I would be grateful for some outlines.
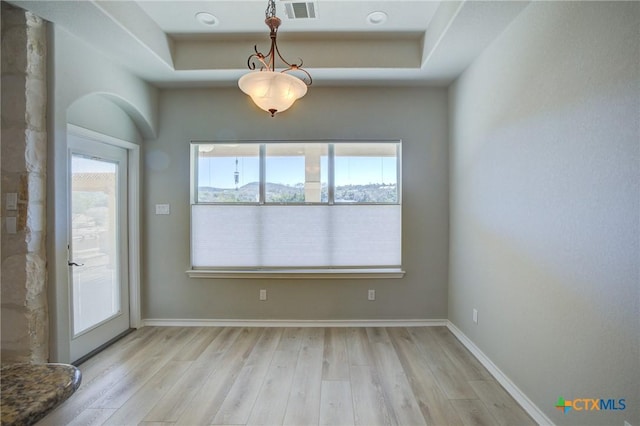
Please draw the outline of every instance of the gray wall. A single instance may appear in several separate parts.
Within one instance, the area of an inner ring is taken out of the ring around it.
[[[143,318],[152,319],[442,319],[447,317],[448,179],[448,148],[447,93],[445,89],[405,88],[333,88],[311,87],[307,95],[286,112],[273,118],[257,109],[238,88],[199,90],[163,90],[160,97],[158,139],[145,141],[146,159],[144,193],[143,294]],[[296,139],[316,139],[349,138],[403,139],[403,266],[407,273],[404,279],[347,280],[191,279],[184,273],[189,267],[189,140],[242,139]],[[154,204],[170,203],[171,215],[157,217],[154,213]],[[269,291],[268,302],[259,302],[258,296],[260,287]],[[367,301],[367,288],[377,289],[377,301]]]
[[[640,423],[639,210],[640,178],[639,3],[542,2],[530,5],[457,81],[450,91],[451,125],[451,214],[449,318],[556,424],[622,425],[625,419],[636,425]],[[565,398],[626,398],[627,411],[571,412],[563,414],[553,407],[559,395]],[[472,308],[479,309],[479,324],[472,324]]]

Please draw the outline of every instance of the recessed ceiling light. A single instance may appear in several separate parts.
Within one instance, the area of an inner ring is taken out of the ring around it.
[[[206,12],[198,12],[195,16],[196,20],[205,25],[209,26],[213,26],[217,25],[219,21],[218,20],[215,16],[210,13]]]
[[[387,20],[388,16],[385,12],[379,11],[374,11],[367,16],[367,22],[370,24],[375,25],[379,25],[385,23]]]

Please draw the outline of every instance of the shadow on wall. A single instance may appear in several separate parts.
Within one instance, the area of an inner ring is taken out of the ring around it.
[[[80,98],[73,102],[67,110],[67,121],[72,124],[107,135],[139,144],[146,138],[155,138],[155,133],[151,125],[134,105],[120,96],[108,93],[91,93]]]

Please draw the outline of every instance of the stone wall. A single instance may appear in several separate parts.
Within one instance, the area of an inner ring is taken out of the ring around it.
[[[1,269],[1,350],[2,362],[46,362],[48,358],[48,324],[46,275],[45,229],[46,147],[46,103],[47,97],[46,74],[46,24],[40,17],[1,2],[1,32],[2,36],[1,55],[1,192],[2,196]],[[8,210],[6,194],[17,193],[17,209]],[[12,220],[15,220],[15,233],[10,232]]]

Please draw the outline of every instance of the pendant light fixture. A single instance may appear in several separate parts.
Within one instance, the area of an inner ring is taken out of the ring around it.
[[[241,77],[238,82],[239,88],[250,97],[258,107],[270,113],[272,117],[277,113],[282,112],[291,107],[294,102],[306,94],[308,86],[312,85],[312,79],[309,73],[302,68],[302,60],[297,64],[291,64],[282,57],[277,46],[277,32],[282,20],[276,16],[275,0],[269,0],[268,6],[265,13],[265,22],[270,30],[271,46],[269,52],[265,55],[258,51],[257,46],[254,46],[255,53],[251,54],[248,59],[247,64],[251,72]],[[287,67],[281,71],[276,71],[275,66],[276,55]],[[288,73],[298,71],[304,74],[302,80]]]

